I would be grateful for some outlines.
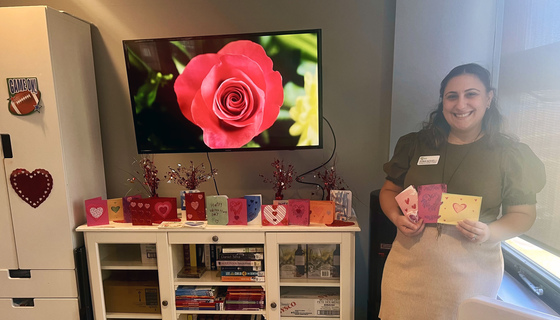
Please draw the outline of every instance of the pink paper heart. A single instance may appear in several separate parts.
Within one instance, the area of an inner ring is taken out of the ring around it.
[[[150,204],[148,203],[146,203],[145,206],[146,209],[149,209],[150,208]]]
[[[193,201],[195,202],[191,202],[191,207],[195,210],[197,210],[199,206],[199,202],[197,201]]]
[[[155,205],[155,209],[158,214],[159,215],[164,218],[171,212],[171,204],[168,202],[157,202]]]
[[[188,214],[187,216],[188,220],[190,220],[194,217],[193,216],[192,214]]]
[[[136,202],[131,202],[130,205],[131,207],[135,207],[136,206]]]
[[[456,213],[458,213],[466,209],[467,205],[466,204],[462,204],[454,203],[453,205],[453,209],[454,209]]]
[[[90,210],[89,209],[91,215],[96,219],[97,219],[102,216],[103,212],[103,208],[101,207],[91,207]]]
[[[143,207],[143,203],[138,203],[138,207],[141,208]]]

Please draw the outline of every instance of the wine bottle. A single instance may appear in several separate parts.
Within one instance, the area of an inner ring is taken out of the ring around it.
[[[296,277],[301,277],[305,275],[305,253],[303,249],[301,244],[298,244],[297,250],[295,252]]]

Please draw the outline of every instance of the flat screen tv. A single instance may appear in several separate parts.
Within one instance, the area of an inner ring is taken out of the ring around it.
[[[123,42],[137,148],[139,153],[184,153],[222,151],[267,150],[286,150],[322,148],[321,29],[307,30],[168,38],[124,40]]]

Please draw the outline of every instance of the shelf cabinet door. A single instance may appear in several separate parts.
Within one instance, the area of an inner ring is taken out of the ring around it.
[[[327,288],[326,291],[338,291],[340,298],[340,319],[353,319],[354,315],[354,274],[355,266],[354,258],[355,254],[354,237],[354,232],[270,232],[266,234],[266,255],[267,289],[267,319],[300,319],[300,317],[291,317],[281,316],[281,306],[280,297],[284,289],[285,290],[296,288]],[[318,245],[338,245],[340,250],[340,277],[330,279],[304,278],[281,278],[280,261],[280,251],[283,245],[296,245],[303,244],[316,247]],[[321,317],[315,317],[311,319],[321,319]],[[328,319],[334,319],[330,317]]]

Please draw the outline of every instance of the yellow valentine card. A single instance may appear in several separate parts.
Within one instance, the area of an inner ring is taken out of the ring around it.
[[[438,223],[456,225],[458,221],[466,219],[477,221],[479,220],[482,198],[483,197],[446,193],[442,193],[441,202],[442,200],[439,210],[439,216]]]

